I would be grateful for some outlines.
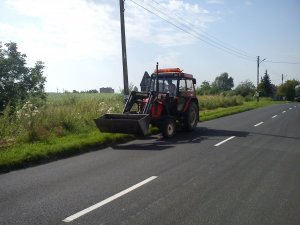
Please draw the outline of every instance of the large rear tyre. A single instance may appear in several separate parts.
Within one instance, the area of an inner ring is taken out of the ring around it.
[[[174,119],[168,118],[166,118],[161,127],[161,131],[164,138],[169,138],[173,137],[175,133],[176,125]]]
[[[199,118],[199,111],[196,103],[192,101],[187,112],[186,117],[184,123],[184,129],[188,131],[191,131],[195,129],[197,125]]]

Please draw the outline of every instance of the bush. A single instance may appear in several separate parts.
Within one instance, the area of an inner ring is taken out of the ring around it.
[[[251,81],[247,80],[245,81],[240,83],[235,89],[235,93],[236,95],[240,95],[244,97],[249,96],[253,96],[256,90],[255,86],[254,85]]]

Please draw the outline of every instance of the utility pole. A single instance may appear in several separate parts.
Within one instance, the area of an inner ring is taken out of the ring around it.
[[[257,88],[259,84],[259,67],[260,63],[266,60],[267,59],[260,60],[260,56],[258,56],[257,59]]]
[[[258,56],[257,59],[257,87],[258,89],[259,81],[259,62],[260,58],[259,60],[260,56]]]
[[[285,78],[287,78],[288,75],[286,75],[282,74],[282,84],[283,86],[283,82]]]
[[[126,43],[125,31],[124,12],[125,10],[124,5],[124,1],[126,0],[119,0],[120,8],[120,15],[121,33],[122,51],[122,55],[123,73],[124,91],[124,96],[125,104],[128,99],[129,95],[128,80],[128,73],[127,62]]]
[[[256,93],[257,101],[259,101],[259,94],[258,90],[259,80],[259,64],[267,59],[260,60],[260,56],[258,56],[257,59],[257,92]]]

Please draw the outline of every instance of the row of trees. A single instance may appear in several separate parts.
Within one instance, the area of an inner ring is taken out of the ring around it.
[[[249,96],[254,96],[257,90],[259,92],[259,96],[264,97],[268,97],[280,99],[286,98],[286,100],[293,100],[295,96],[295,87],[300,84],[298,80],[292,79],[294,80],[288,80],[284,83],[282,85],[276,86],[271,82],[270,77],[267,70],[266,70],[263,77],[262,77],[257,89],[253,83],[249,80],[244,81],[237,85],[235,89],[233,89],[234,85],[233,78],[229,76],[227,72],[223,73],[215,78],[215,80],[211,84],[207,81],[203,81],[201,85],[197,89],[197,94],[201,95],[218,94],[224,93],[230,95],[240,95],[244,97]]]
[[[247,80],[243,82],[241,82],[233,91],[234,83],[233,78],[228,75],[229,74],[225,72],[215,78],[215,80],[211,84],[207,81],[203,81],[201,85],[197,88],[197,94],[201,95],[218,94],[225,93],[231,95],[240,95],[245,97],[246,96],[253,96],[256,90],[255,86],[254,85],[251,81]]]
[[[73,90],[72,93],[98,93],[100,92],[96,89],[90,89],[92,90],[82,91]],[[64,93],[70,93],[68,91],[64,91]]]
[[[219,76],[215,78],[215,81],[210,84],[208,81],[203,81],[199,88],[198,86],[197,92],[198,94],[203,95],[214,94],[218,94],[222,92],[226,92],[232,90],[232,89],[234,86],[233,78],[231,76],[230,78],[227,72],[223,73]]]

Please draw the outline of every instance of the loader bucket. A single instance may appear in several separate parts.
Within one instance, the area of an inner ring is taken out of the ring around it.
[[[150,119],[150,115],[148,114],[106,114],[94,120],[98,128],[101,132],[116,133],[137,134],[147,135],[148,134]]]

